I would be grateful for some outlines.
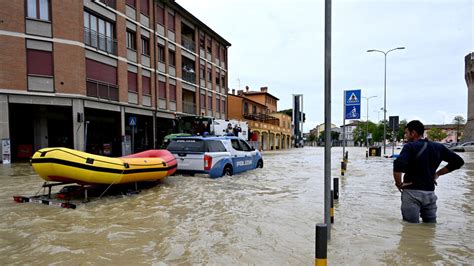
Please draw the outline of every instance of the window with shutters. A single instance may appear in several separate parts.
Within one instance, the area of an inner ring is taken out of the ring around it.
[[[158,97],[161,99],[166,99],[166,83],[162,81],[158,81]]]
[[[141,0],[140,5],[140,11],[143,15],[148,16],[149,16],[149,1],[147,0]]]
[[[168,30],[175,31],[175,17],[172,13],[168,13]]]
[[[147,95],[151,95],[151,90],[150,81],[151,83],[150,77],[142,76],[142,94]]]
[[[129,71],[128,74],[128,91],[131,92],[138,92],[137,83],[137,74]]]
[[[177,97],[176,94],[176,85],[170,84],[169,87],[170,101],[176,102]]]
[[[164,15],[165,17],[164,7],[160,6],[162,5],[157,5],[156,7],[156,11],[157,23],[164,26]]]
[[[53,77],[53,56],[51,51],[46,51],[30,49],[27,49],[27,71],[28,75],[33,75]]]
[[[126,0],[126,5],[127,5],[134,8],[136,7],[136,3],[135,0]]]
[[[212,108],[212,95],[209,95],[208,98],[208,110],[212,110],[210,111],[214,110]]]

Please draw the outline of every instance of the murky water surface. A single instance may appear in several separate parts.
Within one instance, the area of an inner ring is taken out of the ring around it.
[[[308,148],[264,153],[265,168],[214,180],[199,176],[173,176],[136,196],[111,197],[92,202],[75,210],[63,209],[29,203],[21,204],[13,202],[12,195],[35,195],[43,182],[28,164],[0,165],[0,264],[130,264],[263,264],[314,265],[314,224],[323,222],[323,190],[324,148]],[[438,201],[438,225],[409,225],[400,220],[400,194],[392,182],[392,159],[375,158],[365,159],[365,149],[349,148],[349,163],[347,175],[340,178],[340,199],[336,202],[335,221],[328,249],[328,263],[333,264],[371,265],[390,264],[472,264],[474,260],[474,153],[461,154],[467,163],[463,169],[440,178],[437,189]],[[334,177],[339,177],[339,167],[342,154],[341,149],[333,148],[332,171]]]

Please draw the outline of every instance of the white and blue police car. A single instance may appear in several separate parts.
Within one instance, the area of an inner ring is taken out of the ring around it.
[[[226,175],[231,175],[253,169],[258,168],[263,168],[263,159],[260,152],[252,147],[244,140],[240,138],[232,136],[212,137],[206,137],[195,136],[191,137],[178,137],[171,140],[167,148],[175,157],[178,163],[177,174],[208,174],[212,179]]]

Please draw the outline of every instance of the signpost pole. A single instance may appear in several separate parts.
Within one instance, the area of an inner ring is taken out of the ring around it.
[[[331,199],[331,148],[330,144],[331,138],[331,30],[331,0],[325,0],[325,57],[324,83],[325,89],[324,88],[325,96],[325,138],[324,161],[324,220],[327,227],[327,239],[330,240],[331,238],[330,205]]]
[[[132,126],[131,128],[132,132],[132,136],[131,149],[131,153],[134,153],[134,140],[135,126]]]
[[[132,133],[131,148],[131,153],[134,153],[135,149],[134,151],[134,136],[137,123],[137,118],[135,117],[129,117],[129,125],[131,128]]]
[[[345,135],[346,130],[345,126],[346,110],[346,103],[345,105],[346,97],[346,90],[344,90],[343,97],[343,110],[344,108],[343,115],[343,154],[342,158],[344,159],[346,143],[346,133]]]

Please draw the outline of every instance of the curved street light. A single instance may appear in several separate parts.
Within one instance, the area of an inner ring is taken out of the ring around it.
[[[384,126],[383,143],[384,155],[386,152],[386,76],[387,54],[395,50],[401,50],[406,48],[404,47],[398,47],[389,50],[385,52],[385,51],[378,50],[374,49],[367,50],[367,52],[378,52],[384,54],[384,79],[384,105],[383,109],[384,113],[384,122],[383,120]]]
[[[372,98],[378,97],[376,96],[371,96],[367,97],[361,97],[364,98],[367,100],[367,113],[366,130],[366,146],[368,149],[368,130],[369,114],[369,100]]]

